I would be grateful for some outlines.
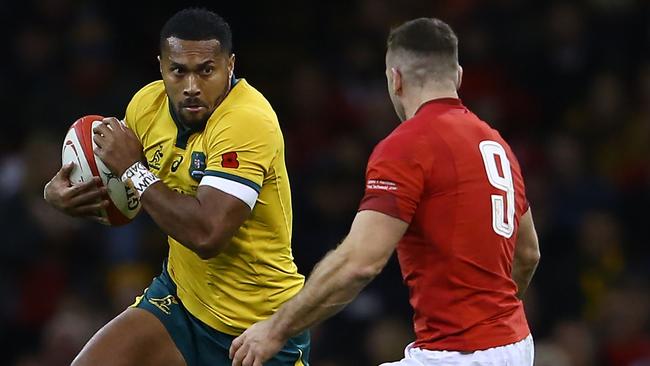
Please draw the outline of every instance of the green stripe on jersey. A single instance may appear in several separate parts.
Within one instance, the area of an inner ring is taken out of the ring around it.
[[[205,173],[206,176],[213,176],[222,178],[237,182],[245,185],[253,189],[258,193],[260,192],[261,186],[252,181],[242,177],[235,175],[219,171],[206,170]]]

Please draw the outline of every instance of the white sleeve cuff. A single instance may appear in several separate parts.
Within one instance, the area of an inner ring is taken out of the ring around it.
[[[253,209],[258,196],[258,192],[252,188],[244,184],[220,177],[205,175],[201,180],[199,185],[205,185],[210,186],[233,196],[243,201],[252,209]]]

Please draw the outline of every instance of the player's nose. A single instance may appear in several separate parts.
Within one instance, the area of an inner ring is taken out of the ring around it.
[[[199,87],[198,80],[198,76],[191,74],[187,77],[185,85],[183,89],[183,95],[187,97],[195,97],[199,96],[201,92]]]

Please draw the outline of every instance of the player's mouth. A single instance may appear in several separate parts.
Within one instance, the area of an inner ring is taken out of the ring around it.
[[[182,104],[181,102],[181,108],[186,111],[192,113],[196,113],[201,112],[207,109],[207,105],[206,107],[200,100],[193,98],[185,100]]]
[[[183,109],[191,113],[195,113],[203,111],[207,107],[199,106],[184,106]]]

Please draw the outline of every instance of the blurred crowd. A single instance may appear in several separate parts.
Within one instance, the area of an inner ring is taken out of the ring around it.
[[[373,146],[399,123],[387,96],[384,69],[385,39],[391,27],[413,17],[436,16],[450,23],[459,36],[464,82],[459,93],[465,105],[502,132],[521,162],[540,240],[542,261],[524,303],[536,341],[537,366],[650,366],[650,243],[647,230],[650,201],[650,2],[639,0],[532,1],[516,0],[415,0],[303,1],[205,4],[231,22],[237,59],[235,73],[261,90],[275,107],[284,131],[294,204],[294,254],[301,273],[305,273],[346,234],[363,192],[365,164]],[[68,125],[86,113],[122,117],[127,103],[140,86],[159,78],[157,60],[158,30],[173,12],[191,4],[157,2],[145,11],[132,11],[127,3],[72,0],[28,0],[0,3],[0,23],[6,36],[0,63],[0,98],[5,106],[0,144],[0,231],[4,236],[0,251],[0,364],[23,366],[65,366],[99,327],[129,305],[158,272],[167,249],[165,237],[145,214],[123,228],[108,228],[58,213],[42,200],[42,187],[60,167],[60,147]],[[407,293],[394,258],[383,273],[341,314],[312,330],[312,364],[318,366],[372,365],[401,358],[403,347],[413,339]]]

